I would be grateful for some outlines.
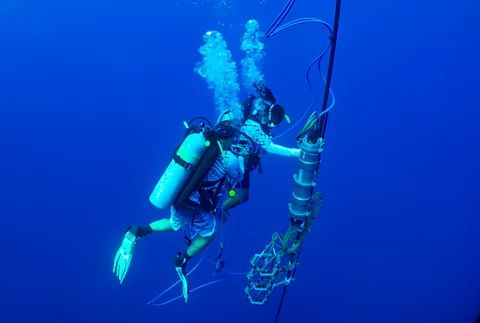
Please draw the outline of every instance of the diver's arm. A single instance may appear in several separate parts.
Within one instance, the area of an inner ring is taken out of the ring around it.
[[[299,157],[300,151],[299,149],[293,148],[289,148],[279,145],[272,143],[265,147],[265,149],[268,153],[289,157]]]
[[[226,171],[226,176],[228,176],[230,180],[234,182],[238,182],[242,181],[245,175],[245,164],[243,156],[236,156],[230,151],[228,151],[224,154]]]
[[[300,150],[295,148],[289,148],[279,145],[273,143],[272,138],[269,134],[265,133],[260,124],[256,121],[248,120],[242,129],[249,137],[253,139],[253,140],[257,146],[261,147],[260,152],[261,154],[265,151],[272,154],[289,157],[298,157],[300,153]]]
[[[229,179],[235,183],[242,183],[245,176],[249,176],[245,169],[245,159],[241,156],[237,156],[233,155],[229,150],[225,155],[227,159],[226,169]],[[223,210],[227,210],[237,206],[242,203],[248,201],[249,192],[249,188],[244,188],[234,196],[226,199],[223,204],[222,207]]]

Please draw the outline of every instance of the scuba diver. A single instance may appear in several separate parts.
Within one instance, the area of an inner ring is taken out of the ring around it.
[[[144,226],[129,226],[126,230],[124,238],[115,256],[113,271],[122,284],[128,271],[134,250],[140,238],[155,232],[164,232],[186,230],[190,227],[191,234],[196,236],[192,239],[186,237],[188,248],[183,252],[176,254],[173,261],[177,273],[182,282],[182,290],[185,302],[187,302],[189,290],[186,278],[186,267],[189,260],[207,247],[215,238],[216,226],[216,215],[222,214],[221,206],[223,194],[228,187],[232,187],[244,177],[244,158],[233,153],[230,148],[234,141],[234,135],[236,131],[228,121],[217,124],[217,126],[208,128],[202,123],[202,129],[188,124],[187,133],[182,144],[176,149],[171,162],[150,197],[150,201],[157,207],[163,209],[170,209],[170,218],[164,218]],[[182,178],[188,179],[182,182]]]
[[[258,168],[260,174],[262,170],[260,161],[263,154],[267,152],[272,154],[290,157],[299,157],[300,149],[296,148],[289,148],[273,143],[273,136],[270,131],[279,126],[284,119],[290,122],[289,118],[285,113],[284,107],[276,103],[276,99],[271,90],[265,86],[264,82],[257,82],[254,86],[259,96],[251,95],[242,103],[244,115],[240,132],[246,134],[255,144],[255,152],[245,157],[245,174],[243,180],[235,187],[240,189],[241,193],[232,198],[226,200],[223,204],[223,209],[228,216],[228,210],[248,201],[249,197],[250,179],[250,172]],[[223,120],[228,120],[231,118],[228,110],[218,119]]]

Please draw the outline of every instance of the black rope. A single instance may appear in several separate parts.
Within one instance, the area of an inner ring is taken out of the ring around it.
[[[324,112],[327,108],[330,90],[331,81],[333,70],[337,39],[339,23],[340,16],[341,0],[336,0],[336,6],[335,13],[333,30],[331,38],[331,47],[327,74],[326,78],[326,82],[321,112]],[[328,118],[329,113],[327,112],[321,116],[317,124],[317,131],[310,133],[308,137],[309,142],[316,142],[320,138],[325,138],[325,136]]]
[[[277,323],[283,304],[283,303],[286,293],[288,286],[288,284],[286,284],[283,289],[282,294],[279,305],[277,309],[276,316],[274,322],[275,323]],[[293,279],[295,275],[297,267],[295,266],[293,270],[289,270],[287,274],[287,280],[291,278],[290,277]],[[295,260],[299,258],[300,254],[300,248],[299,250],[292,258]],[[296,239],[299,240],[300,238],[300,232],[298,232],[297,235]]]
[[[331,47],[327,74],[324,95],[321,112],[326,111],[330,92],[331,81],[333,70],[337,39],[341,5],[341,0],[336,0],[336,4],[333,30],[331,38]],[[317,122],[317,129],[309,134],[307,138],[309,142],[316,142],[320,138],[324,138],[328,119],[328,112],[323,114]],[[286,16],[292,7],[295,1],[291,0],[274,23],[267,34],[274,34],[276,28]],[[286,293],[289,284],[287,282],[283,289],[281,298],[275,317],[274,323],[277,323],[282,308]],[[294,268],[289,270],[287,274],[287,280],[291,278],[293,279],[295,275],[297,267],[295,266]],[[293,259],[298,259],[300,254],[300,250],[294,255]],[[297,234],[297,241],[300,237],[300,231]],[[274,29],[272,30],[273,25],[275,25]]]

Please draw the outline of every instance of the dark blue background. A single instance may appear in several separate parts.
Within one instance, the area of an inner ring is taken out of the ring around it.
[[[193,293],[187,306],[180,301],[161,308],[150,308],[144,304],[176,280],[171,260],[173,253],[184,248],[181,234],[159,234],[139,244],[129,275],[122,286],[110,270],[126,224],[145,224],[169,215],[150,206],[148,197],[182,135],[182,121],[199,114],[212,118],[215,111],[211,92],[193,69],[201,57],[197,51],[205,31],[215,29],[223,33],[237,62],[243,57],[239,46],[245,21],[255,17],[265,30],[283,7],[283,1],[243,1],[230,8],[213,11],[211,2],[195,5],[184,0],[170,1],[7,1],[0,3],[0,227],[0,322],[127,322],[145,320],[160,322],[218,321],[245,322],[273,322],[280,290],[265,307],[253,307],[244,300],[245,277],[225,275],[227,281]],[[296,281],[289,289],[280,321],[344,323],[472,322],[480,310],[479,170],[480,150],[478,79],[479,1],[410,1],[346,1],[343,5],[333,85],[338,104],[330,116],[318,187],[324,193],[325,203],[304,248]],[[252,253],[260,251],[276,230],[284,231],[288,225],[287,202],[291,197],[296,160],[266,155],[263,175],[253,175],[251,201],[237,209],[227,227],[226,259],[230,270],[247,271]],[[304,25],[288,30],[266,41],[265,73],[267,81],[294,121],[302,115],[311,98],[304,78],[305,68],[326,43],[327,32],[317,25]],[[334,1],[298,1],[288,19],[313,16],[332,22]],[[191,279],[197,286],[211,279],[212,267],[204,264]],[[320,79],[314,76],[317,100],[323,94]],[[295,146],[293,133],[278,142],[288,146]]]

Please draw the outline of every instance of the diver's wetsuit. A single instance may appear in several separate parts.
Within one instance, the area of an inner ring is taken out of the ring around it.
[[[293,148],[289,148],[273,143],[272,137],[268,129],[264,129],[260,123],[252,119],[247,119],[241,128],[241,132],[245,134],[254,141],[256,148],[255,152],[249,156],[245,170],[244,178],[240,185],[243,189],[248,189],[250,186],[250,172],[259,167],[259,171],[261,172],[260,158],[265,152],[288,157],[298,157],[300,150]]]

